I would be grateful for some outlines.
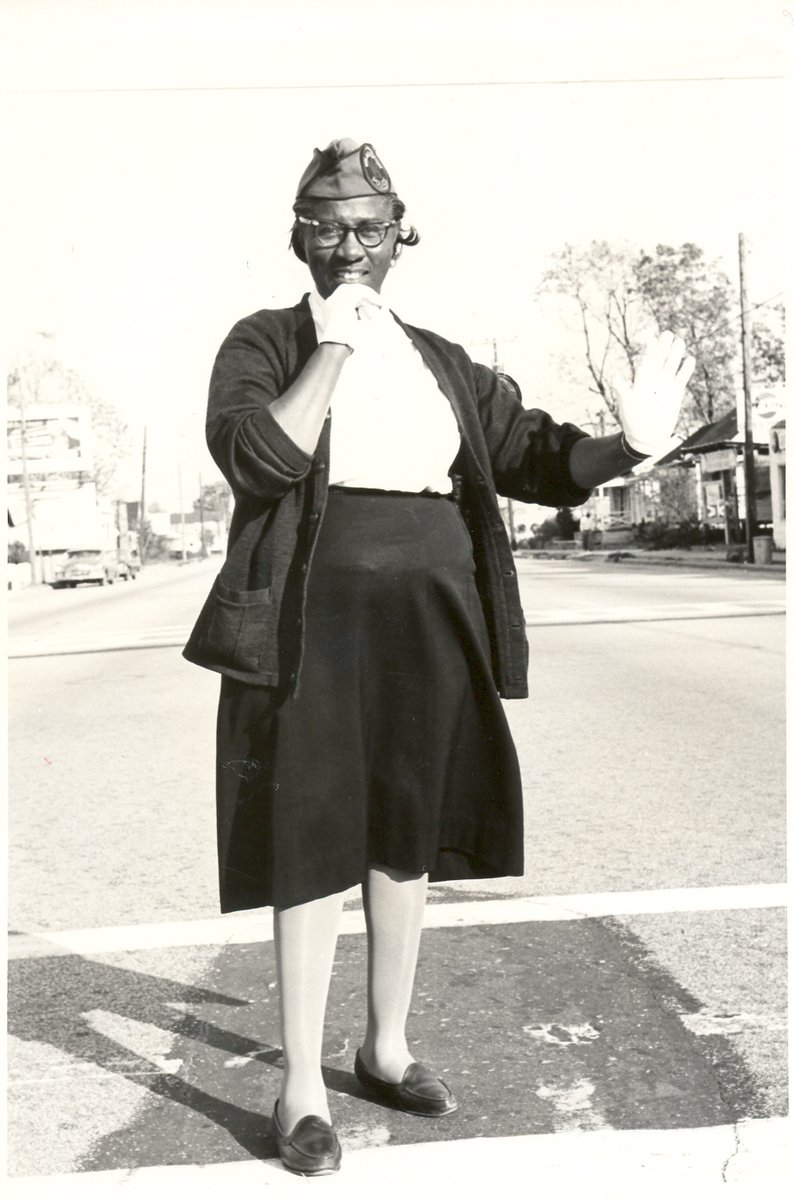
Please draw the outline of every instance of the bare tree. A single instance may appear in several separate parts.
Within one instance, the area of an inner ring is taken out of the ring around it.
[[[729,279],[716,264],[707,262],[701,250],[689,242],[678,248],[659,245],[651,255],[631,246],[595,241],[584,247],[566,246],[554,255],[538,290],[568,297],[581,329],[584,358],[591,393],[597,397],[596,421],[603,428],[617,419],[617,397],[611,380],[618,374],[634,379],[636,362],[648,335],[667,328],[682,336],[697,359],[697,370],[689,386],[678,431],[684,435],[715,419],[735,404],[734,367],[739,335],[738,306]]]
[[[635,363],[643,345],[643,336],[653,325],[653,319],[638,293],[635,272],[637,253],[632,247],[612,245],[603,241],[594,241],[589,246],[579,247],[568,244],[552,256],[551,265],[544,274],[539,291],[568,297],[573,301],[581,334],[590,393],[597,398],[597,422],[606,412],[612,420],[617,420],[618,400],[612,381],[617,374],[634,379]]]

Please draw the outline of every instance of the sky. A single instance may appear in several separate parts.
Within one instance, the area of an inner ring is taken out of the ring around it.
[[[749,299],[753,305],[783,292],[789,267],[785,57],[792,51],[795,16],[781,4],[600,0],[404,0],[398,7],[359,2],[216,0],[4,0],[1,70],[7,86],[5,159],[12,164],[3,275],[9,281],[4,326],[9,357],[36,331],[48,330],[63,357],[128,421],[132,453],[119,472],[125,498],[138,495],[143,428],[148,430],[147,494],[167,508],[177,504],[179,471],[187,493],[220,476],[204,447],[203,426],[208,377],[219,343],[236,319],[256,309],[295,303],[312,281],[287,248],[295,186],[314,149],[341,135],[373,142],[422,237],[419,247],[407,249],[383,290],[400,317],[466,344],[473,356],[488,361],[496,337],[504,367],[520,381],[527,402],[542,404],[560,419],[582,419],[587,398],[575,390],[559,363],[580,349],[572,329],[536,295],[549,255],[564,244],[603,239],[646,247],[695,241],[736,280],[738,232],[750,242]]]

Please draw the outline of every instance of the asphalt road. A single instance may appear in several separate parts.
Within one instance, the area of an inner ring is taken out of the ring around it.
[[[352,894],[332,990],[325,1057],[332,1104],[347,1158],[339,1183],[347,1195],[364,1194],[388,1161],[405,1173],[439,1170],[465,1188],[487,1187],[496,1147],[505,1170],[551,1177],[558,1195],[581,1183],[591,1195],[619,1196],[616,1170],[632,1185],[696,1183],[699,1197],[713,1184],[781,1177],[779,1121],[786,1110],[784,880],[784,581],[728,571],[671,571],[625,565],[519,560],[531,650],[530,699],[506,706],[520,753],[526,792],[526,872],[522,879],[434,887],[411,1023],[417,1053],[446,1073],[462,1099],[460,1114],[448,1122],[418,1122],[365,1102],[355,1084],[350,1062],[362,1021],[364,949],[357,895]],[[238,1178],[285,1188],[301,1183],[279,1171],[267,1125],[280,1064],[268,913],[217,918],[212,798],[215,677],[182,661],[178,648],[219,564],[149,567],[134,585],[11,596],[11,895],[10,899],[11,1169],[18,1195],[111,1194],[116,1187],[216,1189]]]

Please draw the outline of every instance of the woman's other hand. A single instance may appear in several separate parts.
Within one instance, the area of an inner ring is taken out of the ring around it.
[[[362,323],[374,318],[383,307],[384,302],[380,294],[364,284],[340,284],[324,302],[323,327],[319,342],[330,342],[347,345],[351,351],[355,351],[362,329]]]
[[[687,354],[684,342],[667,330],[649,343],[641,358],[631,386],[623,379],[613,380],[618,397],[618,412],[625,439],[630,451],[643,456],[657,456],[667,448],[676,426],[686,387],[695,367],[695,359]]]

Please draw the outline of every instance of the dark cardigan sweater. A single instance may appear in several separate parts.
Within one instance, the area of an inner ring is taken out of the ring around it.
[[[183,653],[189,661],[247,683],[272,689],[280,702],[299,684],[307,576],[327,497],[331,417],[326,420],[313,457],[298,448],[272,416],[268,406],[295,381],[318,343],[307,295],[293,308],[260,311],[237,322],[221,346],[211,377],[206,432],[210,451],[236,497],[227,555]],[[400,322],[451,403],[463,441],[452,472],[473,543],[477,583],[489,631],[496,684],[503,698],[527,696],[527,642],[515,568],[496,493],[522,501],[557,507],[582,504],[591,493],[574,485],[567,470],[570,447],[584,432],[570,423],[557,424],[541,409],[525,409],[489,368],[472,362],[464,350],[435,334]]]

